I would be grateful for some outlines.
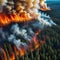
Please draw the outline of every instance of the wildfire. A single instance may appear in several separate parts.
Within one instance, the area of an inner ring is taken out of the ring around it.
[[[12,53],[10,57],[10,60],[15,60],[15,56],[13,52]]]
[[[21,46],[20,51],[20,56],[24,56],[26,52],[23,46],[22,48]]]
[[[11,0],[7,0],[7,2],[5,8],[3,8],[1,5],[2,8],[3,9],[0,8],[2,11],[1,13],[0,11],[0,26],[5,26],[9,24],[15,22],[13,23],[17,22],[15,23],[25,22],[33,19],[34,18],[35,18],[40,15],[38,13],[36,10],[38,10],[37,5],[38,7],[40,3],[40,10],[47,11],[45,10],[49,10],[49,7],[48,9],[46,2],[45,4],[45,0],[29,0],[25,1],[27,0],[21,0],[19,3],[19,0],[14,1],[16,0],[11,1],[13,0],[9,1]],[[3,3],[5,3],[4,0],[3,1],[2,3],[2,1],[0,2],[2,6]],[[33,11],[33,9],[34,9],[34,10]],[[13,14],[13,12],[14,12],[14,13]]]
[[[22,13],[18,15],[19,14],[14,13],[13,15],[13,13],[8,15],[4,13],[0,13],[0,26],[5,26],[12,23],[17,23],[29,21],[33,18],[29,17],[27,13],[23,13],[22,11]]]
[[[17,3],[15,4],[15,0],[13,0],[15,5],[14,6],[15,6],[15,11],[16,11],[16,13],[10,13],[13,8],[12,8],[12,6],[8,6],[8,5],[12,5],[9,3],[7,4],[7,6],[5,7],[6,11],[5,12],[2,12],[0,13],[0,25],[2,27],[2,26],[6,26],[12,23],[21,23],[21,22],[27,22],[27,21],[30,21],[33,19],[37,16],[38,17],[39,15],[38,15],[39,13],[36,10],[39,10],[35,6],[40,4],[40,9],[44,11],[48,10],[47,5],[45,4],[45,0],[39,0],[39,2],[37,2],[37,0],[27,0],[28,2],[25,2],[25,0],[24,1],[25,3],[28,3],[28,5],[27,6],[23,6],[25,9],[24,9],[23,8],[21,9],[21,6],[20,5],[22,5],[22,4],[20,4],[20,2],[17,0]],[[45,43],[45,40],[44,41],[41,41],[40,39],[37,38],[37,35],[39,35],[39,33],[41,32],[40,30],[36,32],[31,41],[29,42],[29,44],[27,44],[28,45],[28,48],[29,48],[28,51],[34,51],[34,49],[37,49],[40,46],[40,42],[43,45]],[[20,49],[17,49],[17,47],[15,46],[13,48],[14,49],[14,52],[13,51],[11,55],[9,55],[10,60],[15,60],[16,57],[15,57],[15,55],[17,56],[24,56],[26,54],[26,51],[25,49],[24,46],[21,46]],[[3,56],[0,56],[2,58],[2,60],[7,60],[7,55],[6,55],[6,52],[4,51],[4,49],[1,48],[0,50],[3,53],[4,56],[4,59]],[[28,11],[26,10],[26,7],[28,8]],[[6,13],[6,11],[10,11]],[[35,11],[32,10],[35,9]],[[36,13],[34,13],[36,11]],[[10,13],[9,15],[8,13]],[[9,1],[11,2],[10,0]],[[19,5],[18,2],[19,2]],[[33,4],[34,1],[34,4]],[[17,13],[17,12],[19,12]],[[26,4],[25,4],[26,5]],[[31,5],[31,6],[30,6]],[[8,7],[7,6],[8,6]],[[16,7],[17,7],[17,8]],[[34,7],[34,8],[33,7]],[[22,10],[23,10],[23,11]],[[25,10],[25,11],[24,10]],[[14,54],[15,53],[15,54]]]

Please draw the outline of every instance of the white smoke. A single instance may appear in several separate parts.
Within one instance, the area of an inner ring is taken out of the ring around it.
[[[43,13],[41,13],[43,14],[39,13],[40,16],[37,17],[37,20],[40,22],[38,23],[43,25],[44,28],[45,24],[47,26],[57,25],[51,20],[50,16]]]
[[[0,0],[0,13],[3,12],[4,5],[6,5],[7,1],[8,0]]]
[[[27,34],[27,30],[22,27],[21,29],[18,25],[19,24],[16,24],[12,26],[11,29],[11,30],[14,35],[23,37],[25,40],[31,40],[33,38]],[[29,33],[31,34],[32,33],[33,35],[33,32],[30,28]],[[29,29],[29,28],[28,27],[28,29]]]
[[[15,39],[17,38],[13,35],[11,35],[8,37],[8,41],[16,45],[16,46],[19,50],[22,45],[23,45],[25,49],[27,46],[27,44],[20,41],[22,40],[18,39]]]
[[[7,0],[0,0],[0,5],[5,5],[7,2]]]
[[[11,27],[11,31],[14,31],[11,33],[18,35],[20,34],[20,28],[19,30],[18,24],[16,24]]]

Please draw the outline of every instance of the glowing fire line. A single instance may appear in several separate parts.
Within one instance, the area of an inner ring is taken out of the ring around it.
[[[40,30],[36,32],[29,45],[29,49],[27,50],[32,51],[33,51],[38,48],[39,48],[40,45],[39,42],[41,43],[41,47],[45,42],[45,40],[42,41],[37,39],[36,37],[41,31]],[[15,52],[16,56],[24,56],[26,53],[26,51],[23,45],[19,50],[16,48],[16,46],[13,47],[15,48],[13,48]],[[15,56],[13,51],[11,57],[10,55],[10,60],[15,60]],[[4,56],[4,58],[7,60],[6,52],[3,50],[2,49]],[[32,43],[32,41],[34,44],[34,48]]]
[[[10,14],[8,15],[4,13],[0,13],[0,26],[5,26],[12,23],[17,23],[24,22],[32,20],[33,19],[26,14],[21,13],[20,15],[16,14],[17,13],[13,14]]]

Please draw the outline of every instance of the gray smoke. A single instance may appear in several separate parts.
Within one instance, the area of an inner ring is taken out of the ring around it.
[[[21,43],[21,39],[15,39],[17,38],[13,35],[11,35],[8,37],[8,41],[16,45],[16,46],[19,50],[21,46],[24,46],[25,49],[27,46],[27,44],[22,42]]]
[[[5,33],[4,33],[2,28],[0,28],[0,39],[2,40],[6,38]]]
[[[39,22],[40,23],[44,26],[49,26],[56,25],[51,19],[49,15],[45,14],[40,12],[40,14],[42,15],[38,16],[37,20],[38,18]]]

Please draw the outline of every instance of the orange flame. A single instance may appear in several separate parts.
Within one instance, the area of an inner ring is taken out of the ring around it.
[[[37,34],[38,36],[39,34],[41,31],[42,30],[38,30],[35,34],[35,37],[34,35],[33,40],[35,45],[35,49],[39,47],[39,42],[37,38]]]
[[[25,50],[23,46],[18,50],[15,45],[14,48],[14,49],[17,57],[18,55],[23,56],[25,55]]]
[[[35,49],[39,47],[39,43],[37,38],[34,36],[33,39],[35,47]]]
[[[10,60],[15,60],[15,56],[13,52],[12,53],[10,56]]]
[[[22,13],[24,12],[20,13],[19,15],[15,13],[9,14],[4,13],[0,13],[0,26],[5,26],[11,23],[17,23],[29,21],[33,18],[29,17],[27,13]]]
[[[20,51],[20,56],[24,56],[26,52],[23,46],[22,48],[21,46]]]

